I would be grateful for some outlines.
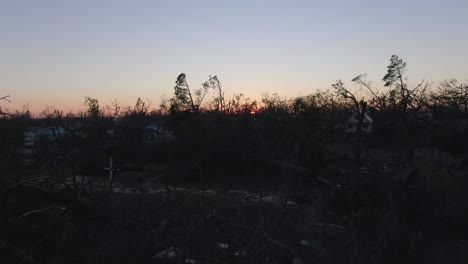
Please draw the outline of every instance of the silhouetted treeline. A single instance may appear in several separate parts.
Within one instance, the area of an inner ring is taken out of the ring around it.
[[[413,85],[406,75],[406,62],[394,55],[390,61],[380,87],[368,81],[364,73],[347,82],[339,80],[326,90],[295,98],[283,97],[277,94],[265,94],[257,101],[239,93],[228,99],[224,92],[221,78],[212,76],[197,89],[190,89],[185,73],[176,78],[173,96],[154,110],[148,102],[138,98],[134,106],[124,108],[116,102],[104,107],[97,98],[85,97],[85,112],[72,114],[49,108],[34,118],[27,110],[10,112],[3,106],[0,121],[0,144],[3,188],[0,192],[8,217],[1,216],[0,251],[6,243],[1,238],[2,233],[9,237],[6,241],[19,248],[31,248],[13,239],[8,227],[24,228],[12,220],[20,214],[11,208],[29,208],[19,197],[31,195],[45,204],[65,204],[74,210],[62,214],[46,213],[47,217],[64,220],[65,225],[87,229],[90,234],[105,234],[106,238],[90,235],[93,239],[111,241],[115,236],[126,241],[110,242],[109,247],[128,249],[131,254],[141,254],[141,262],[151,262],[155,257],[143,254],[146,242],[162,241],[198,254],[203,235],[229,240],[232,245],[251,249],[238,263],[256,263],[271,259],[276,263],[291,263],[293,255],[302,254],[297,237],[308,235],[315,238],[313,246],[301,240],[315,263],[388,263],[416,261],[431,263],[437,259],[434,255],[442,249],[452,252],[456,247],[464,248],[468,230],[467,197],[468,139],[468,84],[452,80],[430,85],[423,80]],[[101,205],[96,198],[99,194],[86,187],[105,174],[111,157],[117,174],[129,168],[138,172],[139,195],[137,205],[124,203],[125,210],[112,203]],[[215,200],[210,204],[204,194],[207,184],[242,183],[256,189],[273,188],[280,193],[280,209],[245,207]],[[169,185],[176,182],[195,183],[201,188],[201,202],[194,206],[194,200],[171,202]],[[73,183],[59,199],[44,188],[45,182],[29,183],[37,175],[46,175],[51,182],[70,177]],[[153,208],[156,198],[147,204],[143,203],[144,185],[155,183],[167,186],[166,205],[158,200],[158,209]],[[115,216],[104,233],[102,223],[80,218],[88,213],[97,218]],[[42,254],[26,250],[20,254],[42,260],[51,260]],[[94,253],[86,237],[78,235],[82,247]],[[217,251],[204,260],[219,263],[221,254]],[[73,238],[63,237],[64,245],[75,246]],[[288,207],[292,202],[301,209],[293,210]],[[38,245],[49,250],[54,250],[39,241]],[[54,260],[64,260],[58,252]],[[167,168],[163,174],[158,166]],[[130,244],[141,247],[123,246]]]
[[[406,63],[396,56],[392,56],[382,88],[373,87],[363,74],[351,80],[359,89],[347,88],[344,82],[340,80],[327,90],[296,98],[286,98],[276,94],[264,94],[260,101],[252,100],[242,94],[234,95],[232,99],[226,99],[219,78],[210,76],[209,80],[202,84],[202,88],[191,91],[187,83],[185,74],[181,74],[177,79],[173,98],[162,102],[159,108],[150,111],[150,104],[139,98],[134,106],[124,109],[115,102],[110,106],[101,106],[97,98],[85,98],[86,111],[79,114],[66,113],[49,107],[34,119],[27,110],[10,113],[3,111],[1,138],[4,148],[22,145],[22,134],[30,127],[63,127],[67,132],[65,137],[61,137],[60,155],[65,156],[73,149],[88,152],[88,156],[99,147],[108,155],[117,155],[111,152],[120,149],[138,149],[143,138],[144,127],[152,124],[166,127],[174,133],[175,139],[168,153],[174,160],[209,157],[219,152],[239,157],[246,156],[267,159],[294,159],[302,165],[319,164],[323,157],[321,146],[330,142],[338,142],[345,139],[344,129],[347,119],[356,113],[358,124],[351,138],[356,144],[355,158],[360,161],[362,140],[373,143],[377,146],[398,146],[408,148],[408,160],[412,159],[414,148],[427,144],[435,145],[445,150],[460,153],[466,149],[466,130],[468,85],[452,80],[443,81],[436,89],[423,81],[411,87],[405,74]],[[364,113],[373,118],[371,135],[363,135],[361,129]],[[210,102],[206,99],[214,93],[214,97]]]

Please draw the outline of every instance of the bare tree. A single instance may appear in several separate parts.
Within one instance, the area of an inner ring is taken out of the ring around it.
[[[432,99],[439,104],[450,107],[456,110],[464,113],[468,112],[468,83],[460,83],[455,79],[450,79],[442,82],[439,87],[438,92],[431,95]]]
[[[241,94],[235,94],[233,95],[233,99],[229,100],[226,106],[226,113],[229,114],[251,114],[251,113],[256,111],[257,107],[257,101],[251,101],[250,98],[246,98],[244,94],[240,93]]]
[[[217,91],[217,95],[214,101],[215,102],[216,110],[221,113],[225,113],[226,109],[224,95],[224,91],[223,91],[221,83],[216,75],[214,76],[209,76],[209,80],[208,81],[204,83],[204,87],[210,87]]]
[[[117,101],[118,100],[115,100],[111,102],[112,110],[112,116],[115,118],[119,116],[120,115],[121,107]]]
[[[355,151],[355,157],[357,162],[360,162],[361,158],[361,152],[362,130],[362,126],[367,108],[367,102],[363,99],[358,99],[349,89],[345,88],[344,84],[340,79],[334,84],[332,86],[338,95],[346,99],[352,101],[353,109],[357,118],[358,124],[357,124],[355,136],[356,136]],[[355,81],[356,77],[352,80]]]
[[[367,103],[368,101],[369,106],[378,111],[387,111],[396,105],[394,92],[390,89],[385,92],[380,91],[372,87],[372,83],[367,80],[367,74],[361,74],[352,79],[352,81],[367,92],[368,96]]]
[[[129,108],[127,112],[131,115],[138,116],[145,116],[148,114],[150,106],[150,103],[143,101],[139,96],[134,107],[133,108]]]
[[[85,104],[88,108],[87,111],[90,117],[94,118],[92,119],[96,119],[100,116],[101,112],[99,103],[98,99],[87,96],[85,99],[84,106]]]
[[[272,113],[291,113],[293,112],[292,101],[290,98],[282,97],[276,93],[270,95],[267,93],[263,93],[261,101],[263,105],[261,110],[266,111]]]
[[[7,96],[0,97],[0,100],[4,100],[10,102],[12,101],[9,100],[10,96],[9,95],[5,95]]]
[[[161,102],[159,106],[159,109],[157,109],[157,112],[162,115],[166,115],[166,114],[170,113],[170,103],[168,99],[164,96],[162,97],[161,98]]]
[[[11,97],[9,95],[5,95],[7,96],[0,97],[0,101],[5,100],[3,101],[12,102],[8,99]],[[6,114],[8,113],[3,112],[1,106],[0,109],[0,114],[4,115],[4,117],[9,114]]]
[[[195,104],[197,108],[197,111],[199,111],[203,101],[205,97],[208,92],[209,88],[210,87],[206,85],[206,82],[202,84],[202,87],[194,91],[195,97]]]

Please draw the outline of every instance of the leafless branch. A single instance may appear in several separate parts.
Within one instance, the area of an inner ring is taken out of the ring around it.
[[[12,101],[8,99],[11,97],[9,95],[5,95],[7,96],[0,97],[0,100],[4,100],[10,102]]]

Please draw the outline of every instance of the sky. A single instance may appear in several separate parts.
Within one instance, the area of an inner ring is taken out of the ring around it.
[[[396,0],[390,1],[368,0],[338,1],[290,0],[280,1],[240,0],[198,1],[78,0],[0,0],[0,96],[10,95],[11,103],[0,101],[1,108],[20,109],[25,106],[37,114],[48,105],[66,111],[79,111],[85,109],[84,100],[86,96],[97,98],[102,105],[108,105],[114,100],[123,105],[133,105],[138,97],[151,101],[153,107],[157,107],[162,96],[171,98],[177,75],[185,73],[191,89],[197,88],[212,75],[217,75],[223,86],[226,98],[231,98],[234,93],[242,93],[253,99],[259,99],[263,93],[292,97],[310,94],[318,89],[327,90],[336,80],[341,79],[351,87],[351,78],[364,72],[377,88],[381,86],[391,54],[396,54],[406,61],[409,82],[417,82],[423,78],[436,86],[442,80],[452,77],[465,82],[468,78],[468,1],[454,0]]]

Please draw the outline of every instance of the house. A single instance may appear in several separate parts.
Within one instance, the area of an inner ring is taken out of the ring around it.
[[[166,127],[155,125],[148,125],[143,128],[143,140],[146,142],[160,141],[171,140],[174,138],[173,132],[169,129]]]
[[[52,142],[64,136],[65,135],[65,131],[63,127],[30,127],[32,128],[28,128],[26,132],[24,132],[23,137],[24,147],[29,148],[35,148],[40,140],[44,140],[48,142]]]
[[[358,120],[358,113],[354,112],[347,120],[346,123],[345,132],[348,133],[353,133],[357,132]],[[364,118],[362,123],[361,128],[362,133],[370,133],[372,132],[372,128],[373,120],[367,113],[364,113]]]
[[[61,127],[29,127],[23,134],[23,147],[19,150],[21,155],[25,157],[29,157],[38,154],[39,149],[43,147],[50,147],[57,148],[56,144],[59,139],[65,136],[65,130]],[[27,162],[31,161],[30,159],[26,159],[23,161]]]

